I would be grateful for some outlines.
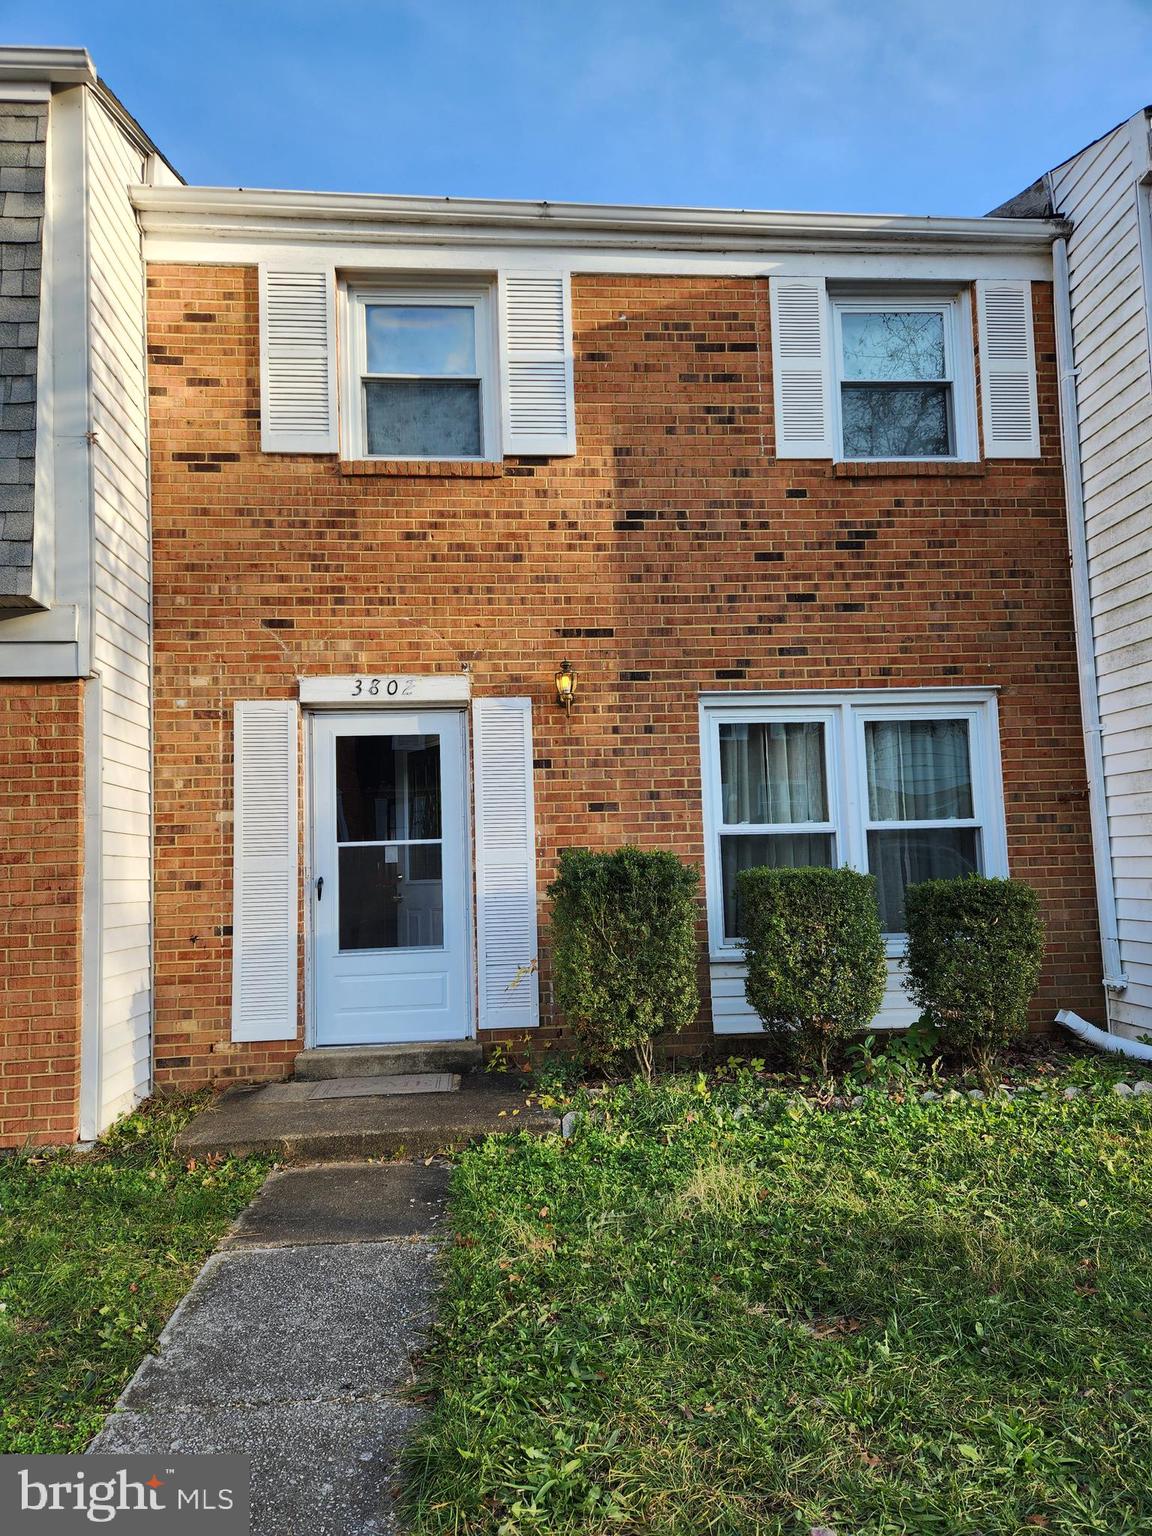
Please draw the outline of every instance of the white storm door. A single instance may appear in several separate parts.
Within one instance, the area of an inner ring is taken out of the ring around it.
[[[463,713],[390,711],[314,715],[312,728],[313,850],[311,889],[314,987],[314,1045],[378,1044],[461,1038],[471,1034]]]

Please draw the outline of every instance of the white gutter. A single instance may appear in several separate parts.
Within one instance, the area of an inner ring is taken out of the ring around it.
[[[44,82],[63,85],[96,84],[97,76],[90,57],[85,49],[52,47],[6,47],[0,47],[0,82]]]
[[[1096,1027],[1072,1011],[1062,1010],[1056,1014],[1055,1021],[1089,1046],[1100,1051],[1137,1061],[1152,1062],[1152,1045],[1107,1032]]]
[[[1107,809],[1086,532],[1066,237],[1060,236],[1053,244],[1053,277],[1061,436],[1080,702],[1083,722],[1098,917],[1103,955],[1103,981],[1110,1020],[1111,996],[1127,988],[1120,953],[1111,842]]]
[[[276,226],[331,221],[342,224],[450,226],[496,229],[553,229],[576,233],[613,232],[642,240],[672,236],[792,244],[814,249],[838,242],[857,247],[989,250],[995,248],[1048,253],[1054,235],[1066,227],[1062,221],[1047,219],[973,218],[626,205],[232,188],[134,186],[129,191],[146,233],[199,225],[230,227],[263,220]]]

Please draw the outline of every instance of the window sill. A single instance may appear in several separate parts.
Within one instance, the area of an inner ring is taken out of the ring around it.
[[[834,462],[832,468],[834,478],[933,477],[939,478],[962,477],[983,477],[986,473],[986,465],[983,461],[905,460],[886,461],[864,460]]]
[[[345,477],[379,477],[494,478],[504,476],[504,464],[497,461],[369,460],[339,460],[336,473]]]

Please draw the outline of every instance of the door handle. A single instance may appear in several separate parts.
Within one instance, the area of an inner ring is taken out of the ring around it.
[[[324,884],[324,876],[319,876],[316,882],[316,896],[318,902],[322,900],[322,896]]]

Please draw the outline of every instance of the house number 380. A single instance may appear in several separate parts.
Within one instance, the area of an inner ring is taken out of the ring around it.
[[[414,679],[370,677],[357,677],[352,692],[353,697],[363,696],[408,697],[414,692]]]

